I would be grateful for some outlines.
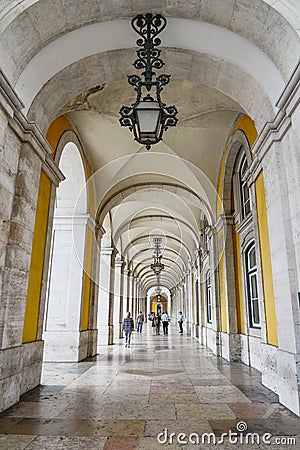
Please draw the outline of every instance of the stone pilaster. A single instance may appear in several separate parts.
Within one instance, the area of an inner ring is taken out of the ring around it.
[[[98,315],[97,319],[98,333],[97,347],[99,353],[101,345],[113,344],[114,328],[113,322],[114,300],[114,265],[116,252],[113,247],[105,247],[101,249],[100,270],[99,301],[98,299]]]
[[[300,111],[300,87],[299,83],[300,69],[300,62],[292,75],[277,104],[279,111],[273,122],[266,125],[257,140],[253,149],[255,156],[251,169],[251,175],[255,181],[263,169],[263,173],[270,243],[278,342],[278,346],[262,343],[262,380],[264,384],[278,393],[280,402],[296,413],[300,415],[300,335],[299,302],[298,294],[300,287],[299,255],[300,251],[299,227],[300,219],[300,181],[299,177],[300,169],[299,143]]]
[[[85,259],[85,252],[86,232],[89,219],[89,215],[77,216],[67,216],[56,216],[54,219],[53,228],[55,237],[53,245],[50,272],[51,274],[48,301],[47,312],[45,319],[45,329],[44,336],[45,344],[44,355],[45,361],[78,361],[83,359],[88,356],[88,332],[80,332],[80,321],[82,306],[83,278],[84,273],[83,262]],[[72,281],[66,290],[65,282],[69,277],[70,271],[72,274]],[[77,243],[75,248],[74,241]]]
[[[115,261],[115,270],[114,293],[114,320],[113,318],[114,326],[114,340],[118,339],[122,337],[122,331],[121,327],[123,316],[123,270],[124,263],[118,254]]]
[[[127,311],[129,311],[129,281],[130,273],[131,273],[129,269],[124,269],[123,288],[123,317],[125,317]]]

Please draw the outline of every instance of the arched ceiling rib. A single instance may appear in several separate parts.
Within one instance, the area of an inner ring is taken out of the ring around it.
[[[144,12],[144,3],[135,2],[136,8],[132,8],[131,2],[116,5],[92,0],[87,3],[83,2],[76,2],[76,7],[72,9],[70,4],[57,0],[47,0],[47,14],[45,14],[44,1],[34,2],[34,4],[28,1],[18,2],[18,8],[14,8],[12,4],[8,7],[3,6],[0,24],[3,40],[7,42],[5,49],[10,59],[20,66],[19,70],[26,66],[31,59],[47,44],[51,45],[60,36],[64,37],[65,33],[72,33],[84,27],[93,27],[113,22],[125,17],[129,19],[137,13]],[[208,4],[179,1],[171,4],[162,0],[155,3],[155,9],[168,17],[170,22],[177,21],[176,32],[178,28],[178,22],[191,19],[196,23],[205,23],[209,26],[216,26],[225,32],[232,32],[260,48],[262,46],[264,51],[271,57],[278,66],[284,66],[277,60],[279,52],[274,52],[274,42],[282,43],[293,53],[289,45],[295,38],[299,29],[299,21],[293,26],[298,27],[296,32],[283,16],[276,11],[276,3],[282,4],[278,8],[293,24],[296,20],[292,13],[291,6],[299,12],[299,7],[289,1],[278,1],[269,6],[266,1],[255,0],[247,3],[243,0],[224,0]],[[177,32],[177,35],[187,35],[186,28],[183,33]],[[283,39],[278,39],[278,29],[281,33]],[[24,42],[24,31],[26,31],[27,42]],[[121,36],[117,29],[116,36]],[[123,29],[121,34],[124,40],[124,34]],[[15,67],[15,78],[18,72]],[[166,40],[168,37],[167,31],[165,32]],[[97,35],[94,40],[98,42]],[[112,41],[114,36],[107,41]],[[284,8],[284,4],[290,5]],[[127,46],[123,43],[122,48]]]
[[[162,223],[166,224],[171,222],[172,224],[176,223],[180,223],[180,225],[184,230],[188,230],[191,234],[195,242],[199,244],[199,238],[192,227],[186,222],[180,218],[160,215],[145,215],[145,216],[134,218],[125,223],[115,232],[113,236],[114,242],[118,242],[119,239],[123,233],[124,233],[133,226],[135,227],[139,225],[142,226],[154,221],[155,225],[162,225]]]
[[[131,49],[135,47],[136,36],[131,29],[129,21],[112,21],[85,26],[59,37],[35,55],[24,69],[16,85],[16,90],[28,111],[33,100],[45,84],[57,74],[78,61],[100,54],[127,48]],[[163,35],[166,48],[174,48],[191,51],[201,54],[209,55],[219,61],[223,60],[232,65],[255,81],[267,95],[272,105],[275,105],[278,98],[278,92],[284,88],[283,79],[279,71],[269,57],[250,42],[236,34],[220,27],[203,22],[181,19],[169,18],[167,28]],[[51,60],[51,64],[44,66],[43,61]],[[228,48],[234,48],[235,52],[228,52]],[[105,78],[99,83],[108,82]],[[247,58],[240,57],[247,53]]]
[[[127,182],[120,190],[116,190],[116,186],[104,197],[99,205],[99,213],[97,219],[97,221],[101,224],[108,211],[125,202],[126,199],[133,200],[135,194],[139,192],[152,193],[168,192],[187,203],[195,206],[198,210],[203,209],[207,216],[207,208],[204,201],[198,196],[193,191],[190,187],[181,185],[181,180],[172,180],[172,183],[166,180],[166,175],[164,175],[159,182],[155,182],[154,180],[150,183],[145,182],[137,184],[132,184],[132,179],[130,178],[126,180]],[[142,176],[147,177],[147,173]]]
[[[179,277],[182,277],[184,273],[187,269],[187,267],[182,259],[183,258],[178,258],[180,262],[181,260],[182,266],[178,263],[176,259],[169,257],[166,255],[163,256],[163,261],[161,262],[168,264],[169,262],[172,263],[173,269],[177,271]],[[145,258],[144,260],[138,263],[135,267],[135,272],[138,274],[142,272],[145,268],[146,267],[150,267],[150,266],[153,261],[153,259],[149,258]],[[176,252],[173,249],[172,252],[169,248],[169,252],[172,253],[177,256]]]
[[[170,271],[174,272],[175,275],[174,275],[176,279],[179,279],[183,275],[182,271],[176,269],[179,267],[179,265],[177,264],[167,265],[167,263],[171,261],[170,260],[169,258],[163,258],[163,263],[164,263],[167,270]],[[149,265],[145,265],[142,269],[141,267],[140,270],[135,269],[136,276],[137,276],[142,279],[152,270]],[[142,264],[146,264],[147,263],[146,259]]]
[[[162,258],[162,262],[165,266],[164,272],[167,272],[171,267],[174,272],[175,270],[177,274],[181,274],[187,269],[187,265],[182,257],[173,249],[168,249]],[[153,261],[154,260],[143,253],[145,252],[141,252],[141,256],[142,260],[137,262],[134,266],[133,272],[137,274],[141,273],[143,271],[147,268],[151,271],[152,270],[150,267]],[[173,255],[173,261],[171,258]],[[181,264],[178,264],[180,260]]]
[[[122,251],[122,255],[125,257],[129,257],[129,250],[134,248],[139,244],[147,244],[149,250],[153,252],[154,254],[154,250],[153,245],[149,248],[149,244],[151,245],[150,240],[150,236],[148,235],[142,235],[130,241],[127,245]],[[168,243],[172,242],[176,242],[178,246],[179,245],[183,245],[186,247],[186,246],[181,240],[174,236],[167,235],[163,236]],[[188,251],[188,252],[190,256],[190,252]]]
[[[179,252],[175,249],[171,248],[166,248],[164,252],[165,255],[172,254],[174,254],[177,258],[182,260],[185,264],[185,266],[187,266],[187,262],[190,261],[188,251],[183,247],[185,246],[181,246]],[[147,253],[150,253],[148,249],[138,251],[131,259],[132,262],[136,264],[140,263],[141,262],[142,264],[145,258],[144,256],[146,252],[146,258],[148,257]],[[185,259],[181,252],[181,248],[186,250],[185,251],[186,258]],[[138,259],[141,258],[141,260]]]

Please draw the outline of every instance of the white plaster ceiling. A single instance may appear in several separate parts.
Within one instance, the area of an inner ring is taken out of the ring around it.
[[[242,109],[237,103],[216,90],[196,84],[187,80],[173,80],[165,89],[163,93],[163,101],[167,104],[177,104],[179,122],[176,128],[170,128],[164,135],[163,143],[153,146],[151,151],[176,155],[195,164],[209,179],[216,186],[220,160],[229,133]],[[64,108],[68,118],[78,131],[89,157],[93,172],[95,172],[110,162],[129,154],[134,154],[145,149],[141,145],[133,141],[133,136],[128,128],[121,128],[119,122],[119,110],[123,104],[129,105],[135,101],[135,93],[125,79],[105,85],[103,89],[84,98],[82,104],[76,99]]]

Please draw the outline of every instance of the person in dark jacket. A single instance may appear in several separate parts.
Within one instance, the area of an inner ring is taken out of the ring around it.
[[[126,317],[123,319],[122,324],[122,328],[125,334],[125,347],[130,347],[131,334],[134,329],[134,322],[131,316],[130,312],[127,312]]]
[[[155,318],[156,334],[159,335],[160,333],[160,331],[161,317],[160,313],[157,313],[155,317]]]

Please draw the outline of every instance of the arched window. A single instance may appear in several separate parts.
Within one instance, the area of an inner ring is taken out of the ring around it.
[[[259,300],[258,295],[257,267],[256,260],[255,244],[253,240],[247,248],[245,253],[246,261],[246,266],[247,288],[248,299],[249,309],[249,315],[250,327],[260,328]]]
[[[212,307],[211,288],[211,277],[209,269],[206,274],[205,286],[206,298],[207,319],[208,324],[209,323],[212,323]]]
[[[250,193],[250,191],[247,183],[244,179],[245,174],[247,170],[248,166],[246,155],[244,155],[241,161],[239,172],[240,187],[241,197],[241,210],[242,218],[244,218],[248,215],[251,210]]]

